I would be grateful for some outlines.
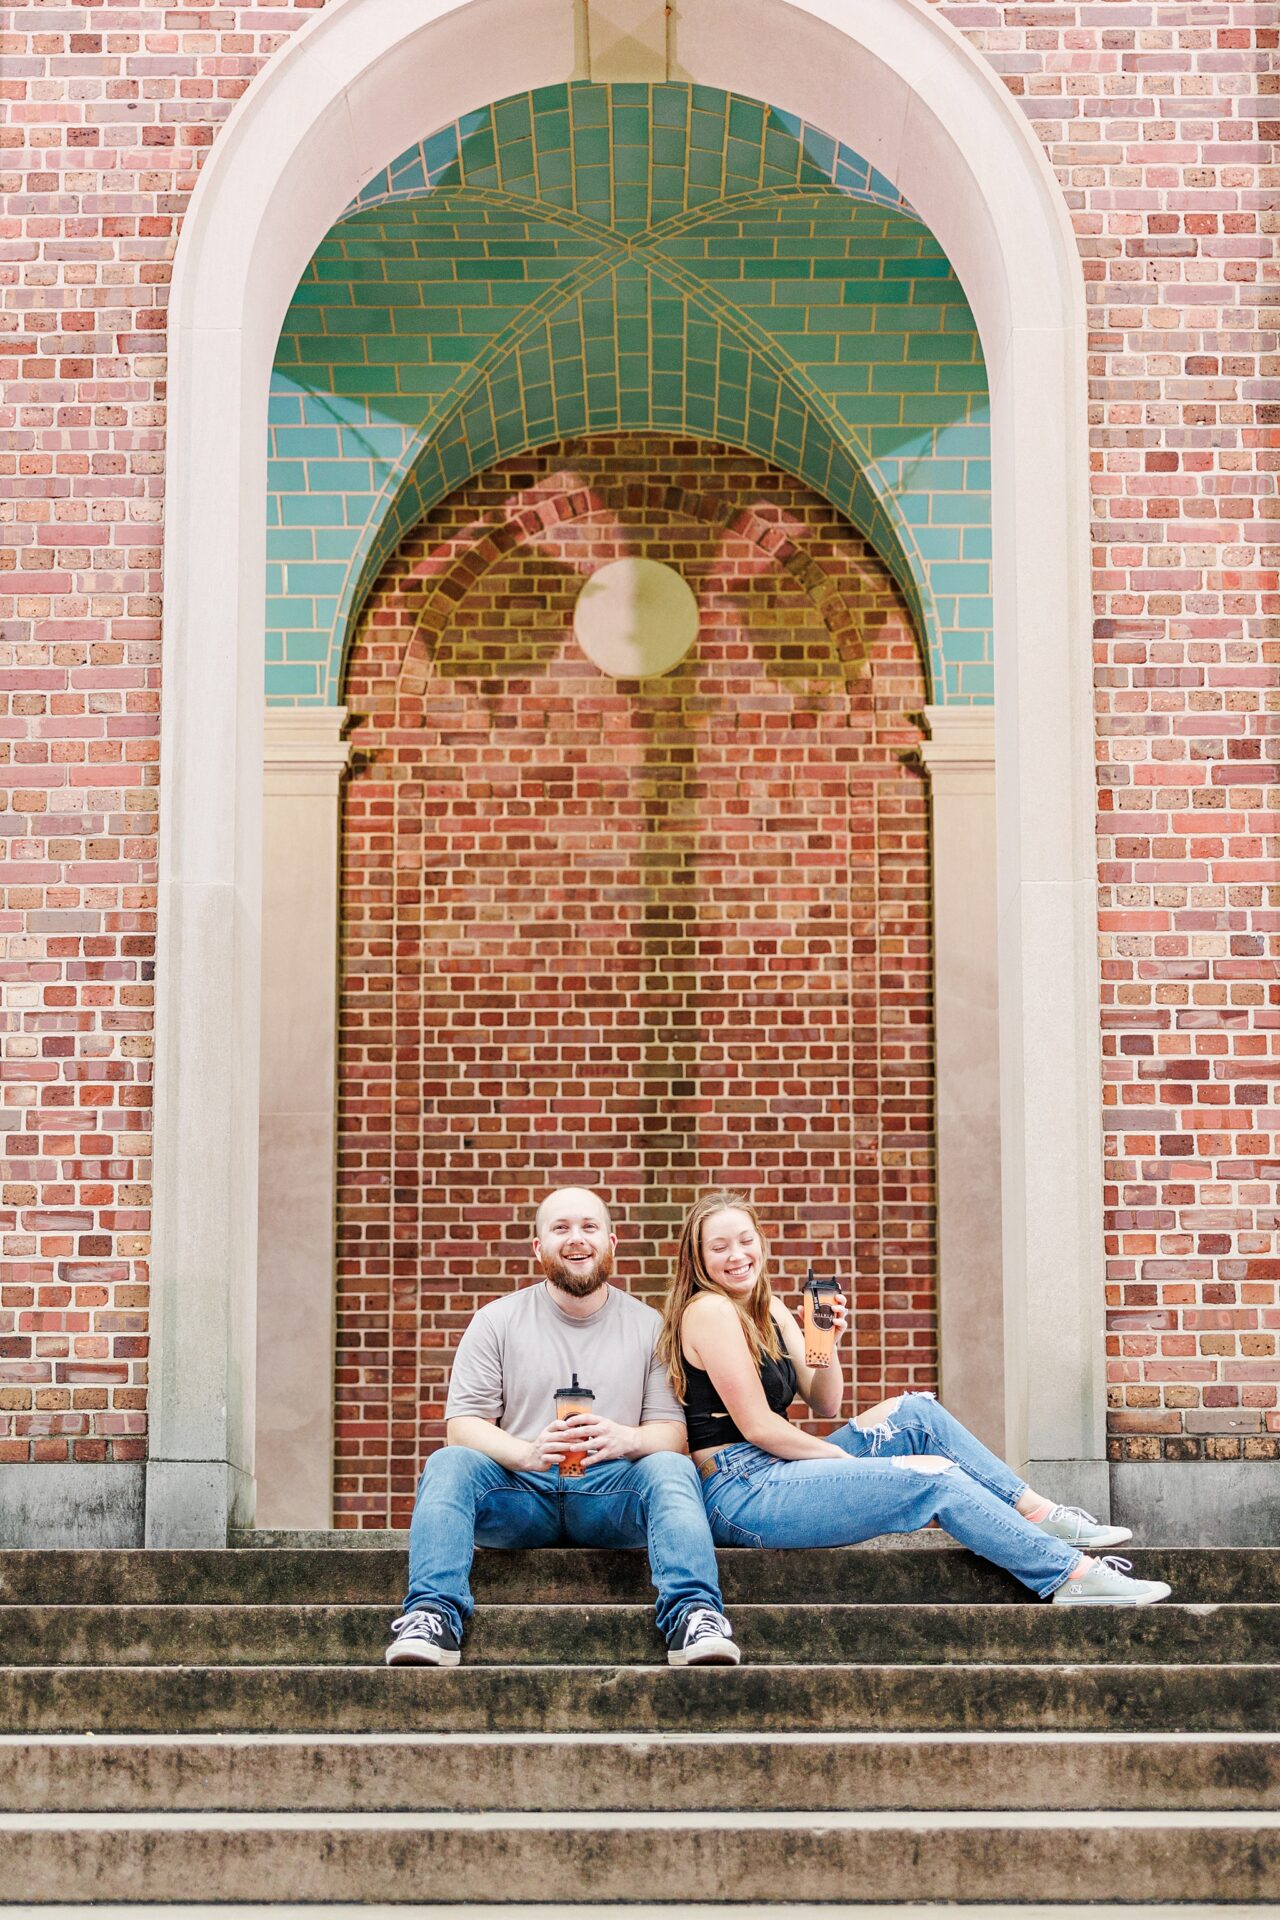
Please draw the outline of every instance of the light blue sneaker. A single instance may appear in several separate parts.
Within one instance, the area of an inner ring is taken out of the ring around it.
[[[1115,1556],[1109,1556],[1095,1562],[1081,1576],[1069,1578],[1052,1595],[1053,1604],[1072,1605],[1140,1606],[1159,1602],[1170,1597],[1171,1587],[1164,1582],[1129,1578],[1132,1562]]]
[[[1090,1553],[1124,1544],[1133,1538],[1130,1529],[1101,1523],[1083,1508],[1058,1505],[1043,1519],[1034,1523],[1051,1536],[1076,1546],[1083,1552]]]

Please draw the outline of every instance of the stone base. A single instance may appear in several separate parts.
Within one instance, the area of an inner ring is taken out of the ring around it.
[[[1275,1547],[1277,1540],[1277,1514],[1280,1510],[1280,1461],[1229,1461],[1225,1462],[1129,1462],[1110,1465],[1111,1522],[1131,1527],[1138,1546]]]
[[[107,1464],[0,1464],[0,1548],[221,1547],[235,1528],[235,1544],[360,1546],[401,1546],[408,1536],[350,1532],[291,1535],[244,1531],[252,1483],[222,1462],[156,1462]],[[1048,1497],[1083,1506],[1103,1518],[1132,1528],[1138,1546],[1274,1547],[1280,1499],[1280,1462],[1164,1462],[1107,1464],[1096,1461],[1036,1461],[1028,1464],[1027,1479]]]
[[[75,1549],[137,1547],[143,1543],[145,1466],[142,1462],[106,1463],[20,1463],[0,1464],[0,1548],[30,1547]]]
[[[145,1545],[150,1548],[225,1548],[230,1528],[244,1528],[252,1523],[254,1511],[254,1486],[252,1478],[225,1461],[174,1461],[152,1460],[147,1463]]]
[[[1108,1519],[1111,1496],[1107,1464],[1104,1459],[1035,1459],[1028,1462],[1022,1472],[1027,1482],[1045,1497],[1059,1503],[1083,1507],[1101,1519]]]

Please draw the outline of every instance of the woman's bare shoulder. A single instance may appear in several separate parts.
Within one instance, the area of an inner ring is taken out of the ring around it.
[[[683,1323],[686,1327],[713,1327],[717,1325],[738,1324],[738,1314],[731,1301],[722,1296],[703,1292],[693,1299],[684,1310]]]

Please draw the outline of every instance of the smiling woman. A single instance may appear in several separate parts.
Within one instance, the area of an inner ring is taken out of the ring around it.
[[[793,1312],[771,1292],[766,1242],[755,1206],[742,1194],[711,1191],[686,1213],[664,1310],[661,1348],[685,1408],[691,1452],[701,1478],[713,1535],[720,1546],[775,1547],[841,1546],[938,1523],[956,1540],[1011,1572],[1033,1591],[1062,1605],[1144,1606],[1169,1597],[1167,1583],[1129,1579],[1119,1563],[1093,1560],[1083,1549],[1121,1544],[1130,1532],[1098,1523],[1081,1509],[1055,1505],[1038,1494],[928,1395],[901,1396],[866,1411],[825,1438],[792,1425],[787,1410],[797,1394],[822,1419],[838,1419],[845,1391],[839,1356],[811,1365]],[[846,1324],[843,1303],[833,1307],[833,1334],[837,1344]]]

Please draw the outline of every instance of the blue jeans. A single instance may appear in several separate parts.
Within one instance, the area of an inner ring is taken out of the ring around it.
[[[1079,1563],[1079,1549],[1046,1534],[1015,1511],[1026,1484],[928,1395],[905,1395],[878,1428],[860,1429],[851,1422],[830,1437],[850,1457],[847,1462],[828,1459],[785,1460],[742,1442],[725,1446],[714,1457],[715,1474],[702,1484],[713,1536],[718,1545],[787,1548],[848,1545],[880,1535],[915,1530],[935,1520],[959,1543],[1004,1568],[1042,1597],[1054,1591]],[[905,1463],[916,1454],[940,1455],[954,1463],[949,1469],[924,1472]]]
[[[475,1546],[528,1549],[566,1543],[589,1547],[647,1547],[652,1580],[657,1592],[657,1625],[666,1640],[675,1640],[686,1614],[701,1606],[723,1611],[715,1555],[695,1469],[687,1456],[666,1452],[586,1467],[581,1478],[562,1479],[558,1473],[512,1472],[477,1450],[448,1446],[430,1456],[421,1475],[410,1533],[408,1589],[403,1611],[427,1607],[442,1612],[459,1638],[475,1607],[468,1580]]]

